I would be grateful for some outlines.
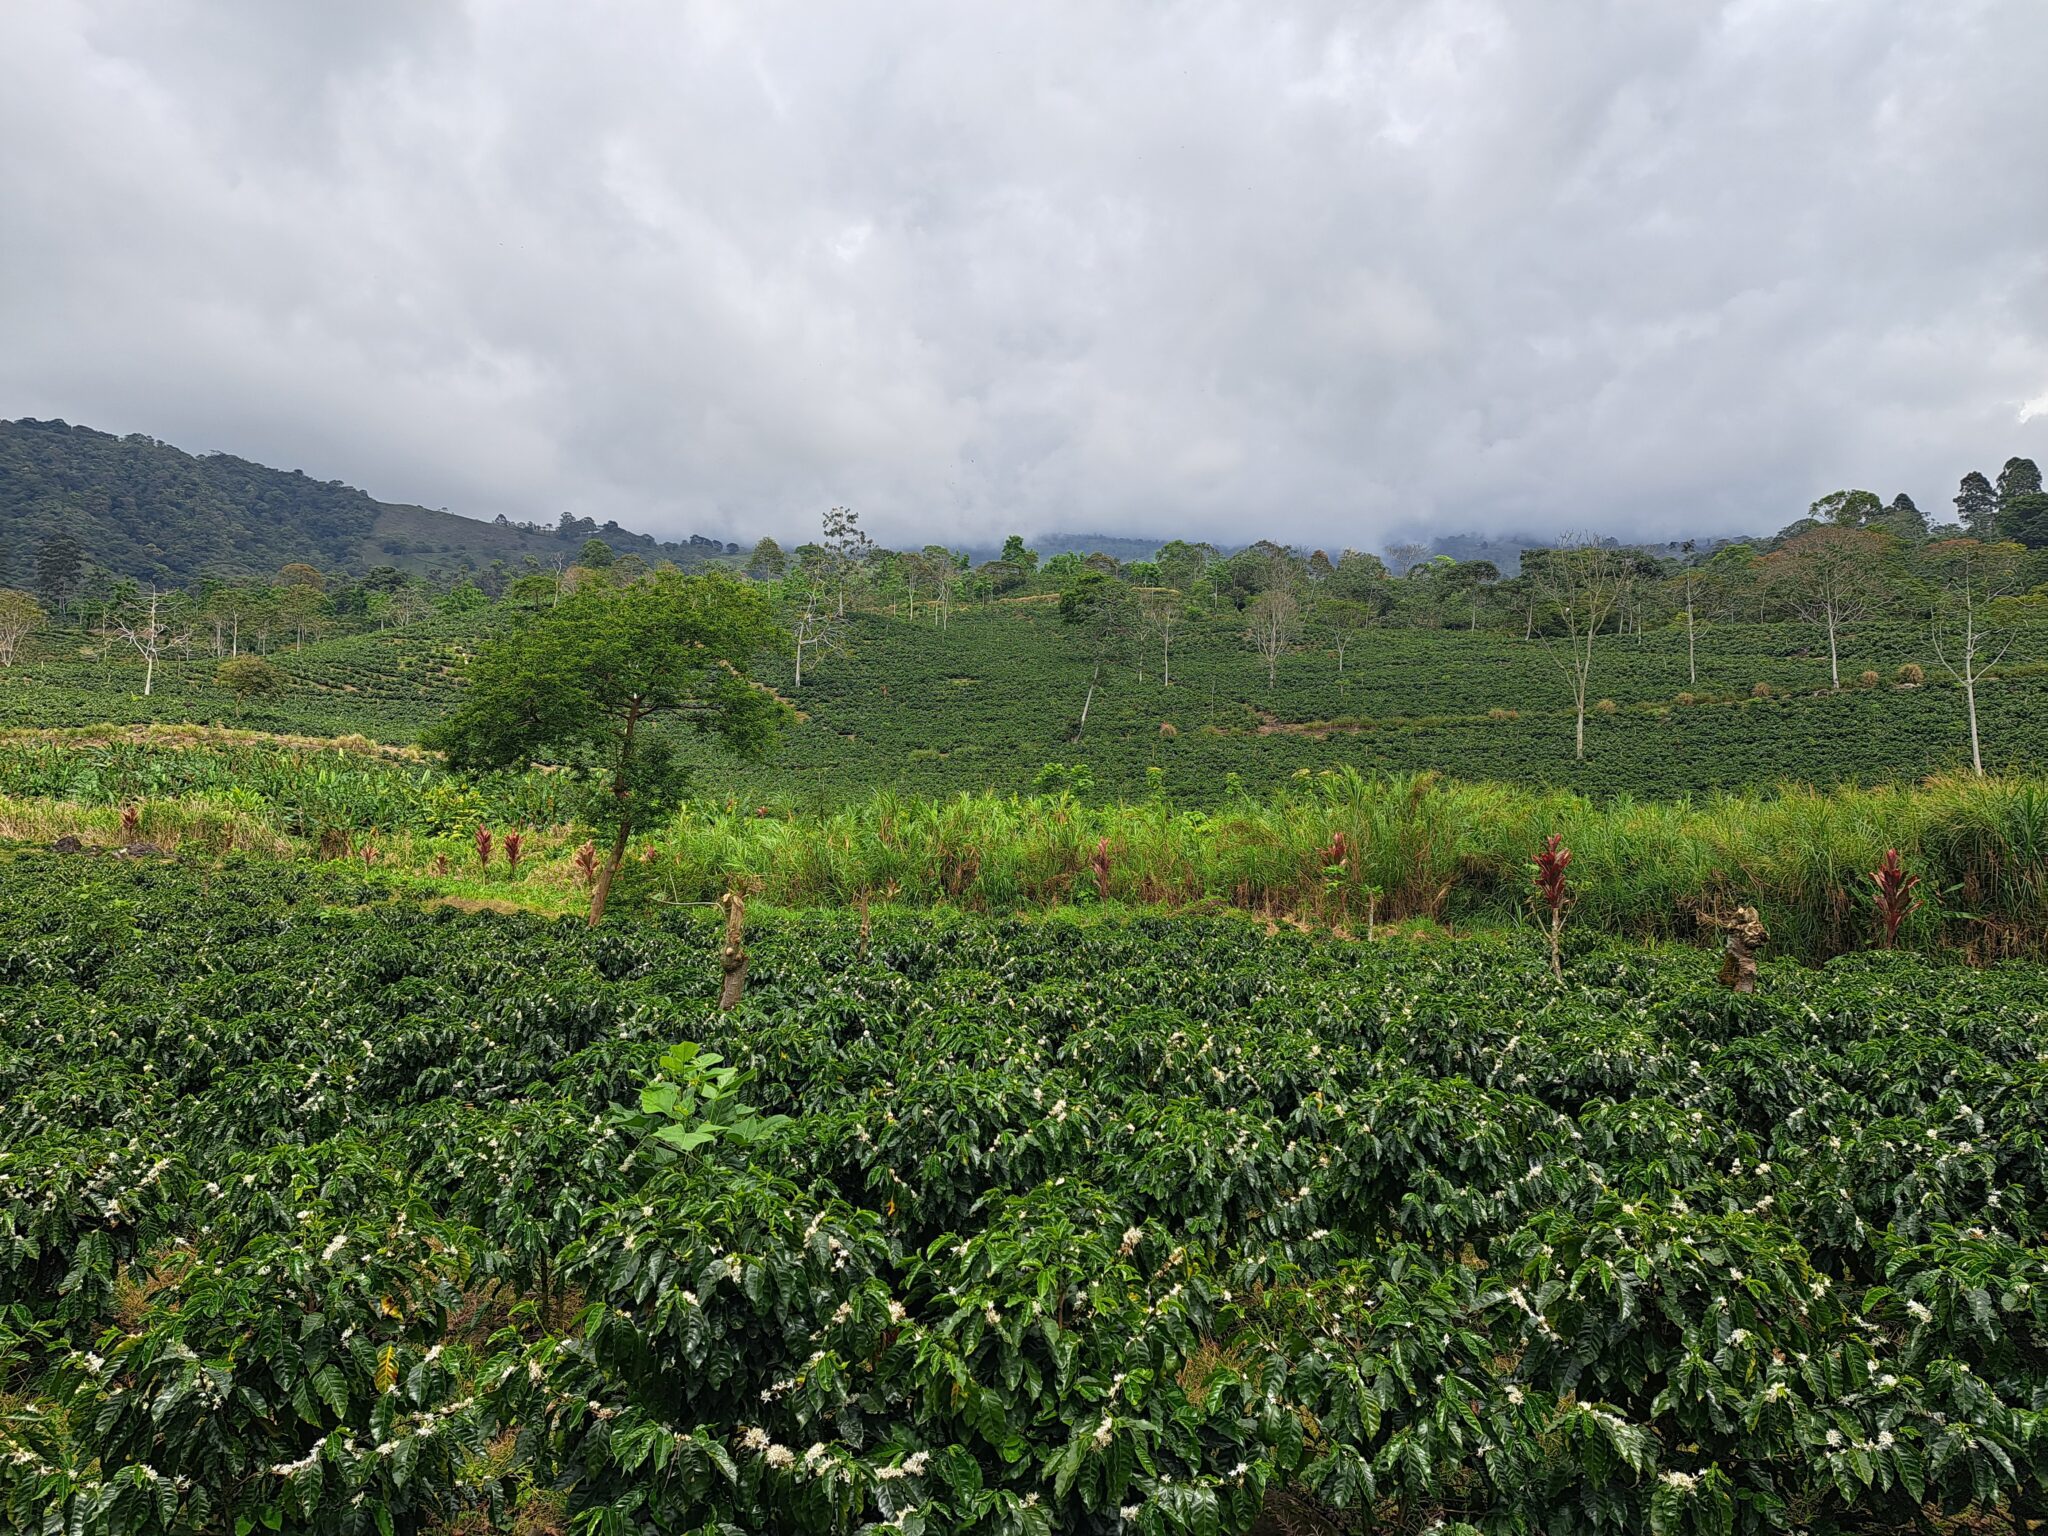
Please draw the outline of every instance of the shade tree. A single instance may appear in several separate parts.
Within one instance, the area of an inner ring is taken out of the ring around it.
[[[1972,768],[1980,777],[1984,772],[1976,687],[1987,671],[1998,664],[2011,643],[2011,636],[2000,634],[1990,621],[1990,604],[2017,587],[2026,551],[2016,543],[1958,539],[1931,544],[1921,553],[1920,564],[1941,592],[1932,616],[1932,644],[1938,662],[1958,685],[1964,695]]]
[[[1882,568],[1889,547],[1883,535],[1850,526],[1821,526],[1799,534],[1762,559],[1758,568],[1763,587],[1793,612],[1822,628],[1827,642],[1832,688],[1840,689],[1838,649],[1840,628],[1865,614],[1884,592]]]
[[[473,774],[556,763],[586,786],[589,819],[612,834],[609,853],[595,871],[588,922],[597,925],[634,828],[665,812],[682,792],[690,775],[659,723],[678,718],[745,759],[763,756],[791,711],[750,676],[754,661],[782,636],[765,593],[725,575],[691,577],[665,570],[629,587],[589,585],[519,631],[485,643],[470,669],[469,685],[455,709],[422,738],[458,772]]]

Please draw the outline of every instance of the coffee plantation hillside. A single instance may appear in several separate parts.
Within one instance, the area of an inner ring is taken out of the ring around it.
[[[1560,983],[1534,940],[1339,942],[1266,931],[1240,919],[809,915],[751,923],[746,996],[719,1014],[716,916],[688,909],[604,927],[420,906],[372,874],[12,852],[0,871],[0,1525],[95,1533],[593,1531],[1247,1532],[1263,1519],[1310,1529],[1669,1532],[1994,1530],[2042,1518],[2047,1457],[2048,970],[1868,954],[1817,969],[1766,960],[1756,995],[1721,990],[1705,953],[1570,940]]]
[[[1605,637],[1595,659],[1587,761],[1574,761],[1571,697],[1552,651],[1514,635],[1406,628],[1371,631],[1347,648],[1341,672],[1334,652],[1308,648],[1279,658],[1272,681],[1233,620],[1196,621],[1174,644],[1172,686],[1161,682],[1157,656],[1133,650],[1089,692],[1092,664],[1053,603],[1035,600],[958,610],[944,628],[869,611],[850,614],[841,650],[809,661],[799,689],[788,657],[766,660],[760,673],[802,712],[769,767],[720,777],[741,792],[838,805],[882,786],[928,794],[1032,788],[1050,764],[1082,769],[1095,795],[1130,798],[1149,792],[1154,769],[1177,801],[1208,805],[1327,767],[1438,772],[1613,796],[1666,797],[1795,781],[1824,784],[1909,780],[1970,763],[1964,696],[1939,668],[1926,628],[1897,621],[1863,626],[1845,641],[1845,688],[1833,691],[1810,625],[1731,624],[1701,629],[1692,676],[1682,631]],[[469,657],[522,614],[505,604],[369,634],[272,649],[277,688],[243,699],[221,684],[214,659],[164,658],[145,698],[134,657],[68,630],[39,637],[0,678],[0,720],[22,727],[198,721],[275,731],[410,742],[450,705]],[[2048,761],[2048,632],[2022,626],[1978,698],[1987,767],[2010,770]]]

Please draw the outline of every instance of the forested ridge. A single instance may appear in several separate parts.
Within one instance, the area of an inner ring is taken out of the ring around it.
[[[445,579],[524,559],[557,560],[594,535],[618,547],[684,563],[726,553],[725,546],[708,540],[665,542],[565,514],[565,525],[543,529],[377,500],[351,485],[274,468],[226,453],[191,454],[142,433],[120,436],[55,420],[0,421],[0,554],[8,580],[25,585],[40,547],[61,533],[76,541],[85,562],[117,576],[169,584],[257,575],[297,561],[330,570],[360,572],[382,563]]]

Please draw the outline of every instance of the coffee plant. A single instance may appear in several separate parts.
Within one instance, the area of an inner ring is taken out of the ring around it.
[[[97,1536],[303,1532],[1243,1532],[1264,1528],[1562,1533],[1993,1530],[2048,1518],[2048,969],[2019,962],[1978,970],[1875,949],[1813,968],[1767,954],[1754,996],[1717,987],[1710,952],[1629,945],[1575,927],[1558,982],[1541,932],[1344,942],[1216,915],[749,910],[746,997],[718,1013],[717,914],[687,907],[627,912],[605,926],[421,905],[374,867],[93,858],[8,850],[0,864],[0,1528]]]

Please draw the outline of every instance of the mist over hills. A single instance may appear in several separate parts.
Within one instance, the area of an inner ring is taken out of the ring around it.
[[[340,480],[320,480],[222,452],[192,453],[144,434],[117,435],[58,420],[0,420],[0,578],[18,579],[42,542],[62,528],[78,541],[86,561],[117,576],[182,585],[206,575],[233,578],[267,575],[290,561],[357,573],[383,565],[446,583],[494,566],[555,565],[571,557],[586,539],[599,537],[616,551],[688,566],[745,555],[746,545],[698,536],[666,540],[568,513],[554,526],[485,519],[407,503],[383,502]],[[1452,533],[1380,550],[1398,570],[1435,556],[1489,561],[1506,576],[1518,570],[1522,550],[1551,544],[1553,537]],[[1060,530],[1027,536],[1040,555],[1104,553],[1124,563],[1152,558],[1165,541],[1156,537]],[[961,549],[975,563],[996,558],[1003,539],[996,536]],[[1645,546],[1654,555],[1675,555],[1678,544]],[[1254,541],[1221,546],[1227,555]]]

